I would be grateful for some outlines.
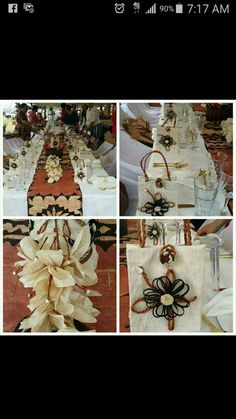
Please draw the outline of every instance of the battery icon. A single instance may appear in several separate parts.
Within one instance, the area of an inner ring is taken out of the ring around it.
[[[183,13],[183,4],[178,3],[177,5],[176,3],[176,13]]]

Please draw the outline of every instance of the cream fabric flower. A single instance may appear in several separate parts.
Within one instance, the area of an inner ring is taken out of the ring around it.
[[[54,221],[46,223],[44,233],[38,233],[42,224],[36,225],[31,235],[39,240],[39,244],[30,237],[25,238],[21,241],[18,255],[24,260],[16,262],[15,266],[22,268],[19,274],[20,280],[26,288],[29,287],[35,291],[35,295],[30,301],[28,306],[32,313],[30,317],[22,321],[21,326],[24,331],[30,328],[32,332],[48,332],[57,331],[62,333],[73,332],[79,332],[74,326],[74,319],[84,323],[97,323],[96,317],[101,313],[93,305],[89,297],[102,295],[96,291],[85,289],[83,287],[97,283],[97,276],[95,272],[97,264],[98,256],[94,244],[91,248],[91,238],[89,225],[79,225],[79,232],[72,248],[68,241],[63,242],[62,238],[64,233],[63,226],[64,221],[58,220],[56,225]],[[57,236],[59,240],[59,244],[63,249],[54,250],[44,247],[52,244],[55,237],[55,224],[57,227]],[[90,257],[86,261],[86,254]],[[92,248],[92,255],[89,254]]]

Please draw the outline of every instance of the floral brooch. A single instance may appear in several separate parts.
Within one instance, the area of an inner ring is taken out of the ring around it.
[[[139,314],[145,313],[151,310],[154,317],[159,318],[165,318],[168,322],[168,330],[174,330],[175,326],[174,319],[179,316],[183,316],[186,310],[190,305],[190,303],[196,300],[196,296],[186,298],[190,288],[189,285],[179,278],[177,280],[175,271],[172,269],[168,269],[165,275],[155,278],[151,283],[142,266],[137,268],[137,272],[141,274],[148,287],[143,292],[143,297],[138,298],[131,304],[131,310],[136,313]],[[145,302],[146,307],[138,309],[137,305],[142,302]]]
[[[144,212],[149,215],[154,216],[163,216],[168,212],[170,207],[171,208],[175,206],[176,205],[172,202],[168,202],[165,198],[164,199],[161,193],[152,194],[149,190],[144,190],[152,196],[153,202],[149,201],[146,202],[140,209],[140,211]]]
[[[162,135],[159,141],[159,143],[165,147],[166,151],[170,151],[171,146],[175,145],[176,143],[173,138],[169,135]]]
[[[151,225],[153,226],[148,226],[147,231],[147,237],[151,240],[152,240],[154,245],[157,245],[161,232],[160,226],[156,223],[158,222],[155,222]]]
[[[15,170],[15,169],[19,168],[18,167],[17,163],[13,162],[14,163],[11,163],[10,167]]]
[[[80,170],[77,172],[77,176],[82,182],[83,178],[87,177],[86,176],[83,171],[84,170]]]

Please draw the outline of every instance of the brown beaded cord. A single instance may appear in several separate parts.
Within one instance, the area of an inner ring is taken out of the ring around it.
[[[138,232],[138,236],[140,247],[143,248],[145,247],[146,234],[145,227],[145,220],[138,220],[137,222]]]
[[[189,245],[188,246],[192,245],[191,229],[190,226],[190,220],[186,220],[188,219],[184,220],[184,233],[185,245]]]
[[[41,226],[39,230],[38,229],[37,234],[39,234],[43,233],[46,229],[48,225],[48,221],[45,221]]]
[[[91,246],[79,260],[80,263],[83,264],[89,260],[93,252],[93,248]]]

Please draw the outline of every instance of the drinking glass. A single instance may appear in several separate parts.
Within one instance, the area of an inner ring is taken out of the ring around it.
[[[211,184],[207,186],[203,184],[202,183],[202,178],[198,177],[194,179],[194,193],[195,199],[196,215],[200,215],[205,216],[213,215],[212,213],[212,209],[215,201],[218,190],[219,183],[218,182],[214,182]]]
[[[209,174],[210,178],[220,180],[221,176],[221,173],[224,172],[224,168],[226,160],[227,160],[227,156],[225,153],[218,151],[219,152],[214,152],[210,154],[209,159],[210,159],[209,166]]]

